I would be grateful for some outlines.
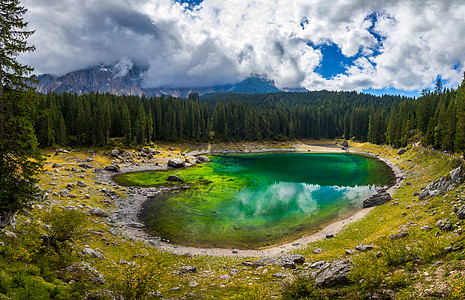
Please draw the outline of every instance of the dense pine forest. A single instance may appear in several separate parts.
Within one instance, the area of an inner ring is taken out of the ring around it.
[[[422,96],[416,99],[396,96],[376,96],[354,92],[334,92],[324,91],[301,93],[274,93],[262,95],[232,94],[217,94],[201,98],[196,94],[191,94],[188,99],[161,96],[152,98],[93,93],[79,96],[75,94],[48,94],[39,97],[35,107],[36,113],[35,128],[40,145],[101,146],[107,145],[116,138],[128,146],[139,145],[153,141],[210,141],[271,140],[341,138],[367,141],[377,144],[385,143],[398,147],[404,146],[411,142],[421,141],[424,146],[431,146],[437,149],[460,152],[465,149],[465,82],[456,89],[443,89],[439,79],[435,91],[422,91]]]

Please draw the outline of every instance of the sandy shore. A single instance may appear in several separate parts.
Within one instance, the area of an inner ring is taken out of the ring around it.
[[[146,197],[142,195],[140,191],[149,190],[138,188],[139,192],[129,195],[125,198],[116,199],[117,210],[113,213],[119,216],[120,222],[122,218],[121,232],[130,238],[142,240],[156,246],[162,250],[178,254],[197,255],[224,256],[253,257],[258,257],[277,256],[290,251],[305,247],[310,243],[323,239],[329,234],[335,235],[344,229],[347,225],[362,219],[375,208],[369,208],[363,209],[346,218],[337,221],[328,225],[318,232],[309,235],[305,235],[298,239],[288,243],[274,246],[259,250],[240,250],[233,253],[233,249],[213,248],[200,248],[180,246],[160,241],[160,239],[150,236],[141,228],[135,227],[131,225],[139,222],[138,216]],[[189,156],[218,153],[249,153],[272,152],[324,152],[345,153],[346,151],[338,147],[330,146],[316,146],[300,144],[291,149],[273,149],[242,151],[222,150],[214,151],[201,151],[189,153]],[[368,153],[353,151],[347,151],[350,153],[362,154],[371,156],[379,159],[391,167],[396,177],[396,183],[386,191],[392,195],[398,188],[403,177],[402,173],[397,166],[387,159]],[[140,171],[158,170],[167,169],[163,166],[143,165],[139,167],[135,166],[123,167],[121,173]],[[110,184],[114,184],[109,173],[104,172],[96,176],[99,180]]]

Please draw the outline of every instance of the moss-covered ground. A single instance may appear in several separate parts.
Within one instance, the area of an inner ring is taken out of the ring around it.
[[[463,299],[465,295],[465,253],[459,246],[463,243],[462,220],[457,219],[454,209],[465,196],[463,185],[450,192],[421,201],[413,196],[430,182],[447,174],[461,161],[413,147],[400,157],[395,149],[385,146],[352,143],[353,149],[380,155],[392,161],[403,171],[406,178],[390,203],[377,207],[362,220],[351,224],[333,238],[317,241],[295,252],[304,255],[308,263],[324,260],[351,259],[355,265],[350,274],[350,284],[326,289],[315,287],[311,280],[300,277],[307,266],[291,270],[276,266],[267,266],[257,269],[237,264],[257,258],[194,256],[163,252],[152,246],[122,234],[108,223],[106,218],[90,215],[89,209],[97,207],[109,212],[116,207],[102,191],[105,186],[96,181],[92,170],[80,168],[79,163],[91,158],[90,164],[100,167],[111,163],[112,159],[103,149],[94,153],[84,150],[56,155],[54,151],[46,151],[48,158],[40,183],[41,188],[50,193],[46,199],[33,204],[31,208],[18,213],[18,225],[0,233],[0,299],[116,299],[120,295],[127,299],[185,298],[238,299],[302,298],[315,299],[366,299],[376,294],[377,299],[392,295],[397,299]],[[204,149],[212,147],[233,149],[234,145],[153,144],[160,152],[153,160],[163,163],[170,157],[180,156],[181,151]],[[106,278],[103,284],[90,280],[94,277],[83,271],[78,275],[63,271],[66,267],[79,262],[86,262]],[[375,245],[374,251],[346,255],[347,250],[361,243]],[[87,187],[74,187],[69,192],[74,197],[60,197],[58,193],[70,183],[76,184],[80,179]],[[269,143],[259,144],[246,143],[240,148],[289,147],[290,143],[284,145]],[[451,231],[440,231],[436,225],[441,219],[451,219],[453,227]],[[409,237],[391,242],[388,235],[403,231],[409,232]],[[104,255],[99,258],[80,254],[86,246]],[[58,238],[60,232],[73,230],[69,238]],[[183,272],[182,266],[196,266],[196,272]],[[122,197],[126,196],[126,187],[114,190]],[[459,250],[450,252],[443,249],[451,244]],[[325,250],[318,255],[313,252],[317,247]],[[280,278],[272,276],[279,272],[287,276]],[[59,163],[61,167],[52,169],[52,163]],[[419,230],[423,226],[431,226],[431,230]],[[301,148],[306,143],[295,143]],[[169,152],[168,146],[175,148]]]

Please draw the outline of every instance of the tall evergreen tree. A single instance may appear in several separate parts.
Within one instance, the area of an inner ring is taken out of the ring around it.
[[[43,161],[37,147],[38,146],[31,120],[32,120],[31,101],[35,101],[35,95],[30,92],[28,74],[32,71],[31,67],[19,63],[16,58],[20,53],[33,51],[35,47],[27,45],[27,38],[34,32],[25,30],[27,23],[22,19],[26,9],[20,5],[19,0],[1,0],[0,5],[0,227],[4,227],[13,221],[15,213],[33,199],[38,190],[36,186],[37,176],[40,171]]]

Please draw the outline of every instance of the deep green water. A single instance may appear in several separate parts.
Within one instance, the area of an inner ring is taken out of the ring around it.
[[[347,216],[361,208],[363,200],[376,193],[375,187],[390,185],[394,179],[393,172],[387,165],[376,159],[362,155],[333,153],[275,153],[273,154],[243,154],[219,156],[212,156],[212,163],[204,164],[182,170],[128,174],[120,176],[117,180],[123,183],[147,186],[168,185],[166,181],[167,176],[173,174],[179,175],[185,182],[191,186],[190,190],[175,193],[149,201],[145,205],[142,217],[151,233],[169,240],[174,244],[205,247],[257,248],[290,240],[310,231],[315,231],[330,222]]]

